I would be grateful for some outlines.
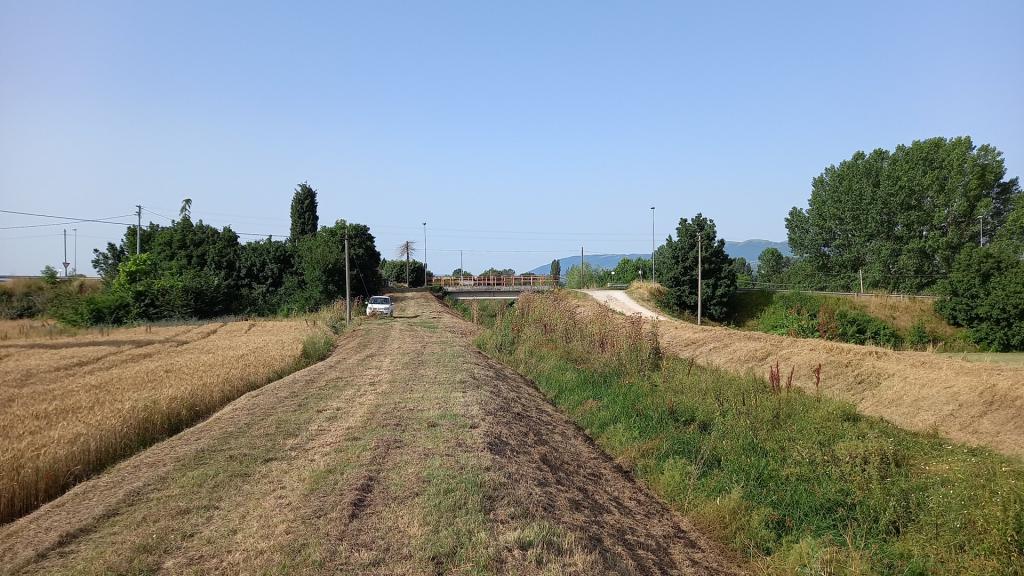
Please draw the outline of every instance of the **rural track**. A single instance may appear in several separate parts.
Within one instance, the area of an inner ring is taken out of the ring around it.
[[[0,574],[99,573],[207,574],[211,573],[386,574],[737,574],[734,561],[650,493],[591,442],[585,434],[549,404],[531,382],[478,351],[471,343],[478,330],[425,293],[396,294],[397,318],[366,321],[340,337],[337,349],[327,360],[242,396],[203,422],[116,465],[28,515],[0,527]]]
[[[715,326],[700,326],[666,317],[643,306],[623,291],[586,290],[594,300],[624,314],[640,314],[646,318],[656,319],[662,348],[666,352],[740,375],[767,374],[769,366],[778,361],[783,373],[794,371],[794,384],[811,393],[818,392],[813,369],[821,365],[821,392],[852,403],[863,413],[883,418],[903,428],[925,433],[937,432],[953,440],[976,446],[983,446],[1011,456],[1024,457],[1024,366],[973,363],[925,352],[895,351],[884,348],[760,333]]]

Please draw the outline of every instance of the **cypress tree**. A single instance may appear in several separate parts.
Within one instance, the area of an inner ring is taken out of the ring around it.
[[[292,240],[315,235],[318,229],[317,198],[317,191],[306,182],[302,182],[295,190],[291,205],[291,221],[290,236]]]

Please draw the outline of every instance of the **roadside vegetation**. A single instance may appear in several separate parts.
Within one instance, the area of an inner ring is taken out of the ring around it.
[[[515,307],[503,310],[478,342],[482,349],[534,379],[547,396],[586,430],[604,448],[676,508],[745,556],[762,572],[770,574],[1011,574],[1024,572],[1024,468],[1018,460],[951,443],[941,437],[908,432],[879,419],[860,415],[852,405],[796,389],[787,374],[774,369],[767,382],[756,376],[740,377],[700,366],[687,359],[663,357],[654,326],[601,309],[580,309],[569,295],[524,295]]]
[[[291,235],[285,240],[266,239],[242,243],[231,227],[217,228],[192,219],[192,201],[184,199],[178,218],[165,225],[150,223],[140,230],[130,225],[119,244],[109,243],[104,250],[94,250],[93,265],[102,278],[102,283],[80,279],[59,280],[54,270],[44,270],[44,279],[0,287],[0,316],[6,319],[53,317],[66,326],[118,325],[165,320],[207,319],[231,315],[291,315],[311,312],[343,296],[345,287],[344,239],[348,237],[354,297],[365,297],[378,293],[382,285],[381,258],[368,227],[340,220],[329,226],[318,226],[316,191],[304,182],[295,189],[291,211]],[[141,239],[141,252],[135,243]]]
[[[73,485],[121,459],[198,422],[239,396],[328,357],[334,347],[334,332],[342,326],[343,306],[332,306],[315,315],[286,321],[241,321],[145,326],[84,333],[74,338],[18,338],[0,342],[0,443],[6,446],[0,458],[0,523],[11,520],[58,496]]]
[[[781,335],[881,346],[893,349],[903,349],[923,351],[974,351],[978,347],[968,341],[963,331],[950,326],[935,310],[933,300],[913,299],[900,300],[893,297],[877,296],[848,297],[794,292],[757,291],[753,292],[737,292],[732,298],[727,322],[740,328]]]

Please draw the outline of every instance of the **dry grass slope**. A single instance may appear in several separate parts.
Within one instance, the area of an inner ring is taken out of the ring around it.
[[[316,330],[303,321],[242,321],[196,325],[131,328],[89,333],[75,338],[26,338],[0,342],[0,443],[5,447],[0,458],[0,521],[9,520],[34,508],[107,465],[202,418],[234,398],[282,374],[301,355],[304,337]]]
[[[986,446],[1006,454],[1024,456],[1024,366],[972,363],[924,352],[894,351],[882,348],[772,335],[711,326],[700,327],[681,321],[667,320],[659,323],[661,342],[667,353],[685,357],[738,374],[752,373],[766,378],[770,366],[778,362],[783,375],[793,371],[793,384],[811,392],[816,392],[815,368],[821,366],[820,390],[834,397],[852,402],[864,413],[881,417],[910,430],[940,433],[958,441],[977,446]],[[593,308],[601,305],[591,300],[582,304]]]

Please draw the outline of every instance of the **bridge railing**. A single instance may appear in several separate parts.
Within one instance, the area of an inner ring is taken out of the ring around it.
[[[512,276],[508,275],[502,276],[433,276],[432,286],[449,287],[537,287],[551,286],[557,283],[558,278],[548,275]]]

